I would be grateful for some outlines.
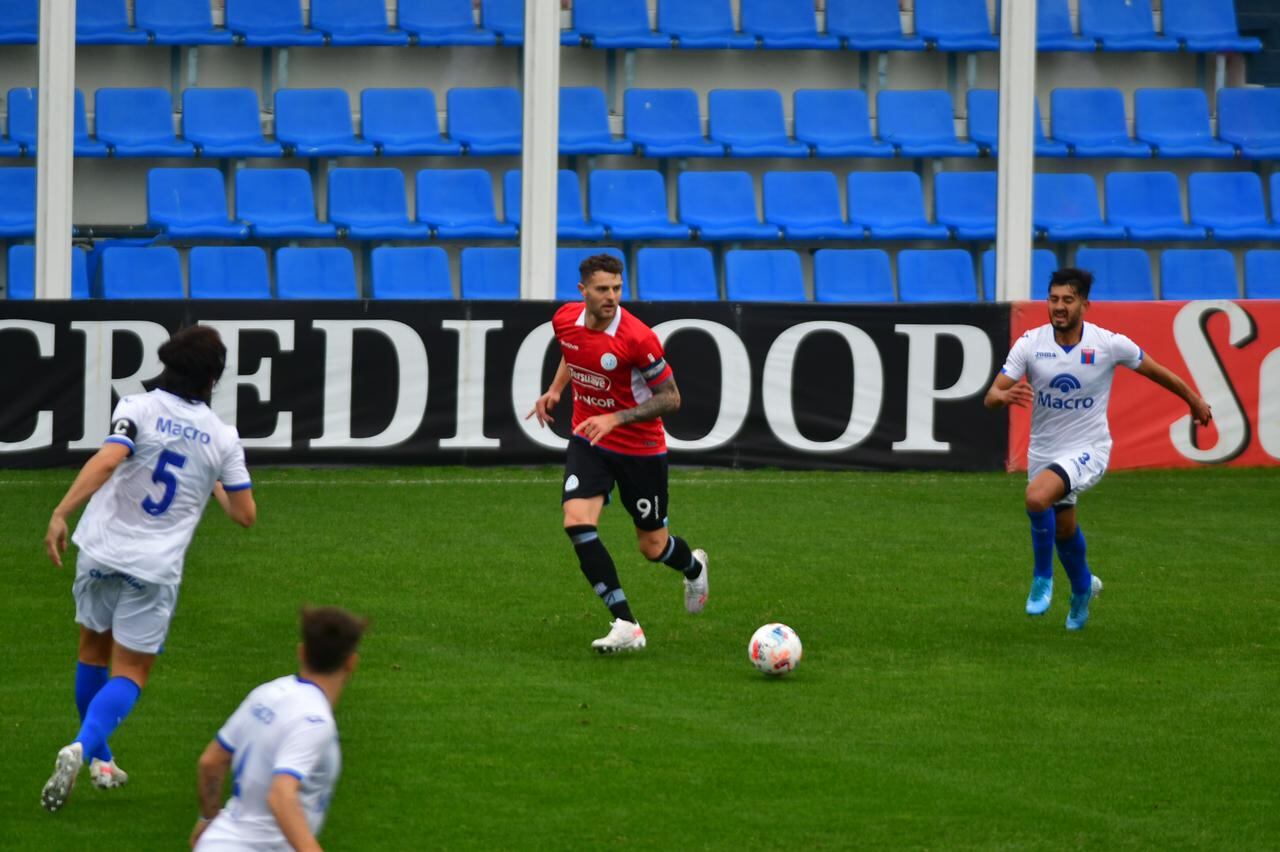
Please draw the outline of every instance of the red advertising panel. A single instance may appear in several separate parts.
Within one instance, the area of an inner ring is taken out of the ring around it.
[[[1109,468],[1186,467],[1204,464],[1251,466],[1280,464],[1280,301],[1215,301],[1094,303],[1087,310],[1086,321],[1130,337],[1151,357],[1186,380],[1212,406],[1214,421],[1207,429],[1193,425],[1185,402],[1155,383],[1123,367],[1116,370],[1108,417],[1114,443]],[[1029,409],[1014,408],[1010,418],[1008,470],[1025,470],[1030,418]],[[1015,303],[1011,320],[1011,343],[1030,329],[1048,322],[1046,302]]]

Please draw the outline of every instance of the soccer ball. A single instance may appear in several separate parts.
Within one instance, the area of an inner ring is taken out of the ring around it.
[[[801,641],[793,629],[781,623],[769,623],[757,629],[751,638],[748,649],[749,657],[754,666],[767,676],[778,677],[786,674],[797,667],[801,659],[803,651]]]

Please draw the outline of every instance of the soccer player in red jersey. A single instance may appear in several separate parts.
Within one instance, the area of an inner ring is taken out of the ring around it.
[[[574,387],[573,434],[569,442],[562,499],[565,530],[573,543],[583,574],[614,617],[609,634],[591,643],[600,654],[645,648],[645,635],[632,613],[611,558],[596,530],[600,514],[616,481],[621,499],[634,521],[639,549],[650,561],[663,562],[683,574],[686,609],[693,614],[702,611],[708,595],[707,554],[667,531],[668,466],[662,416],[679,410],[681,396],[658,339],[649,327],[621,307],[622,263],[608,254],[588,256],[580,266],[580,285],[583,301],[564,305],[554,314],[553,325],[563,356],[550,388],[537,400],[531,413],[543,427],[554,420],[550,413],[570,382]]]

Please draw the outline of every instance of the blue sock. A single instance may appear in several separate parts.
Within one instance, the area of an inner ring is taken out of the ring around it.
[[[1031,523],[1031,531],[1034,559],[1034,576],[1052,580],[1055,527],[1055,510],[1051,507],[1041,512],[1026,511]]]
[[[1061,562],[1071,582],[1073,594],[1082,594],[1090,592],[1092,576],[1086,561],[1086,543],[1081,529],[1078,525],[1072,537],[1057,540],[1057,551]]]
[[[104,748],[108,738],[131,711],[142,690],[132,680],[122,677],[113,677],[101,688],[88,706],[84,721],[75,741],[81,743],[86,758],[98,753]]]
[[[75,685],[75,700],[80,719],[83,723],[91,701],[108,681],[109,677],[109,667],[93,665],[77,662]],[[105,741],[98,753],[86,754],[87,759],[96,758],[100,760],[109,762],[112,758],[110,750]]]

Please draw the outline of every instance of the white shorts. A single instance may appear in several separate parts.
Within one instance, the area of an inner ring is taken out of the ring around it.
[[[178,594],[178,586],[145,582],[125,573],[100,565],[81,550],[77,559],[77,574],[73,586],[77,622],[92,631],[100,633],[111,630],[114,640],[126,648],[140,653],[157,654],[162,649],[175,608]]]
[[[1094,448],[1087,447],[1044,462],[1038,462],[1029,458],[1028,473],[1028,481],[1034,479],[1037,475],[1055,465],[1067,474],[1069,486],[1065,495],[1057,501],[1056,505],[1075,506],[1079,494],[1090,489],[1100,481],[1107,467],[1108,454],[1099,452]]]

